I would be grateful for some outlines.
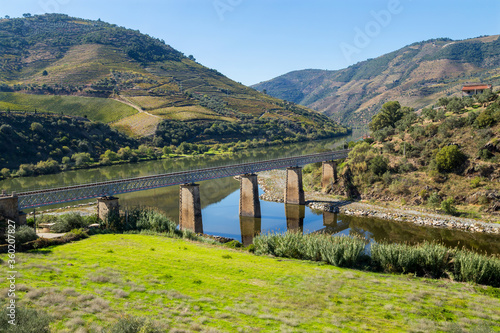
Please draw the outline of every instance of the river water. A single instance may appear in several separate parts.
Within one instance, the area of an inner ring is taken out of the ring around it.
[[[313,211],[308,207],[261,201],[262,219],[239,218],[239,182],[232,177],[200,182],[202,214],[204,233],[237,239],[247,245],[251,243],[254,236],[259,233],[276,232],[283,232],[287,230],[300,230],[305,233],[323,231],[331,234],[358,235],[365,237],[371,242],[396,242],[417,243],[425,240],[441,242],[450,247],[463,246],[481,252],[500,254],[500,235],[473,234],[455,230],[432,228],[406,223],[369,218],[348,216]],[[359,133],[354,133],[352,137],[272,147],[252,149],[232,155],[200,156],[191,158],[171,159],[110,166],[93,169],[69,171],[54,175],[10,179],[0,182],[0,189],[20,192],[35,189],[66,186],[115,179],[136,177],[215,166],[318,152],[334,149],[353,138],[360,137]],[[119,195],[121,208],[125,209],[139,206],[156,208],[164,212],[174,220],[178,221],[178,206],[179,186],[170,187]]]

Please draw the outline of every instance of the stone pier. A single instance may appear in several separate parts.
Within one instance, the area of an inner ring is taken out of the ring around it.
[[[334,161],[329,161],[327,162],[323,162],[322,167],[322,187],[324,191],[330,184],[335,184],[337,181],[337,163]]]
[[[286,169],[286,185],[284,199],[285,204],[305,205],[305,200],[303,187],[302,176],[302,167],[291,167]]]
[[[26,214],[19,211],[18,206],[18,196],[14,191],[11,195],[7,195],[3,190],[0,196],[0,217],[11,220],[16,222],[16,225],[26,225]]]
[[[252,244],[254,237],[261,233],[261,218],[256,218],[250,217],[240,216],[240,228],[241,232],[242,244],[246,247]]]
[[[179,204],[179,225],[181,230],[190,230],[196,233],[203,233],[203,229],[201,209],[200,191],[199,184],[186,184],[180,185]]]
[[[98,204],[97,207],[97,213],[99,218],[103,221],[107,221],[110,214],[116,214],[116,216],[119,216],[119,198],[111,196],[104,196],[106,197],[101,197],[97,199]]]
[[[243,217],[250,217],[261,218],[261,210],[258,189],[258,183],[256,174],[248,174],[240,176],[240,192],[239,211],[239,215]]]
[[[303,224],[305,216],[305,206],[303,205],[285,204],[285,213],[287,221],[287,231],[296,231],[303,232]]]

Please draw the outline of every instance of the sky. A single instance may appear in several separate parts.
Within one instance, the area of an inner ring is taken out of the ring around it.
[[[334,70],[345,68],[360,61],[377,57],[415,42],[442,37],[465,39],[479,36],[500,34],[500,0],[473,1],[453,0],[354,0],[347,1],[329,0],[14,0],[0,0],[0,16],[21,17],[23,13],[39,14],[48,13],[62,13],[86,19],[98,19],[136,30],[164,40],[168,44],[187,55],[193,55],[200,64],[216,69],[233,80],[249,85],[268,80],[291,71],[310,68]]]

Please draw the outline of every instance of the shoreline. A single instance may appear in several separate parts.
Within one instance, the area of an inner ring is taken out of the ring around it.
[[[361,202],[354,202],[336,199],[329,195],[318,192],[305,191],[306,205],[312,209],[322,211],[347,215],[371,218],[376,218],[401,222],[407,222],[423,226],[459,230],[472,233],[476,232],[500,235],[500,224],[492,223],[471,219],[418,211],[413,207],[404,208],[402,207],[385,207],[369,203]],[[273,170],[259,173],[259,184],[265,193],[260,196],[261,200],[284,203],[285,175],[285,170]]]

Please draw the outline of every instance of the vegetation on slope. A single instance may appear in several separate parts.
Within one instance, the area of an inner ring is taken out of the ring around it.
[[[292,72],[254,86],[258,90],[266,90],[270,95],[304,105],[322,112],[341,122],[353,126],[367,124],[386,100],[398,100],[403,104],[417,109],[430,106],[441,97],[459,96],[463,83],[480,81],[498,86],[500,82],[500,40],[498,35],[459,41],[443,38],[412,44],[394,52],[372,59],[366,60],[339,71],[305,70]]]
[[[128,118],[132,113],[127,104],[145,112],[143,116],[178,121],[185,127],[196,127],[201,120],[209,127],[220,122],[228,124],[257,123],[261,120],[268,124],[277,119],[286,130],[280,136],[291,139],[304,132],[312,137],[332,136],[346,133],[346,129],[332,121],[304,107],[288,103],[261,93],[228,79],[215,70],[206,68],[196,62],[192,56],[187,57],[159,40],[132,30],[99,21],[83,20],[59,14],[49,14],[17,19],[0,19],[0,90],[5,92],[0,98],[0,109],[9,107],[9,100],[14,99],[18,102],[12,105],[31,112],[43,101],[44,110],[85,115],[91,120],[108,122],[122,120],[116,124],[117,128],[135,136],[154,136],[155,132],[132,124],[135,118]],[[38,95],[68,95],[98,97],[105,103],[111,104],[109,97],[124,103],[125,113],[113,112],[107,118],[99,112],[110,105],[103,105],[94,112],[85,107],[86,102],[82,100],[50,99]],[[85,104],[75,106],[75,111],[62,110],[61,100],[66,103]],[[14,92],[26,94],[26,98],[23,102]],[[299,122],[304,129],[299,131],[294,128]],[[144,121],[144,126],[152,127],[152,121]],[[193,137],[190,143],[201,141]]]
[[[402,205],[425,206],[439,209],[448,214],[488,218],[499,222],[500,200],[500,100],[497,94],[487,93],[478,96],[474,99],[466,98],[443,99],[438,102],[444,106],[436,108],[426,108],[419,114],[400,106],[399,102],[389,102],[384,105],[381,113],[375,116],[370,124],[373,138],[355,144],[347,160],[338,167],[342,175],[340,186],[328,189],[332,192],[350,197],[386,201],[395,201]]]

